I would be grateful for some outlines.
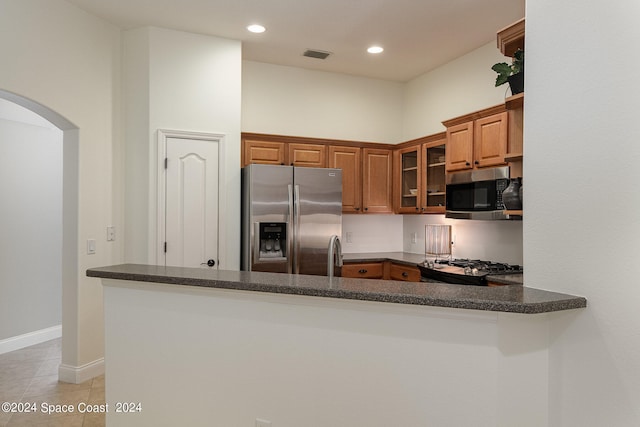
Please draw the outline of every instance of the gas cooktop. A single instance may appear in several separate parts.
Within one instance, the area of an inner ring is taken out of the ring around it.
[[[426,279],[436,280],[448,283],[487,286],[487,281],[486,276],[492,275],[515,274],[519,274],[523,273],[523,268],[519,265],[514,265],[489,261],[465,259],[455,259],[451,260],[440,260],[433,264],[418,264],[422,277]]]

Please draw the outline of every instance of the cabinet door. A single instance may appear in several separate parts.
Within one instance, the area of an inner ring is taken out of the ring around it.
[[[326,167],[326,155],[327,151],[325,145],[315,144],[306,144],[290,143],[288,146],[288,160],[291,166],[308,167],[317,167],[321,168]]]
[[[441,214],[445,213],[446,189],[445,173],[446,147],[446,139],[423,144],[422,153],[422,167],[424,171],[422,174],[421,201],[421,210],[425,213],[434,213]]]
[[[469,169],[473,168],[473,146],[474,130],[473,121],[465,123],[447,128],[446,135],[447,140],[446,159],[446,171],[455,171]]]
[[[506,164],[504,159],[507,147],[508,125],[508,113],[504,112],[476,120],[475,123],[474,148],[474,163],[475,167],[486,167],[502,165]]]
[[[242,167],[254,163],[262,164],[285,165],[285,143],[277,142],[260,141],[250,140],[244,140],[243,142],[244,146]]]
[[[419,145],[394,151],[394,188],[396,211],[398,213],[419,213],[421,206],[420,196],[422,192],[422,181],[421,177],[422,173],[421,162],[421,148]]]
[[[362,163],[361,150],[359,147],[337,146],[329,146],[329,168],[335,168],[342,169],[342,213],[357,213],[361,211],[362,201]]]
[[[391,150],[385,149],[363,148],[363,209],[365,213],[393,213],[392,200],[392,154]]]

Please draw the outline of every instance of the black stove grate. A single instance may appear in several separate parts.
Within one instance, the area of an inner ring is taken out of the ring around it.
[[[519,273],[523,272],[522,266],[503,263],[499,263],[490,261],[465,259],[455,259],[451,260],[440,260],[436,263],[458,267],[475,271],[475,274],[502,274]]]

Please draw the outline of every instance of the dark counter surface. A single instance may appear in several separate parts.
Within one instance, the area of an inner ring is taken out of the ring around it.
[[[112,266],[88,269],[86,273],[88,277],[144,282],[261,292],[371,301],[465,309],[532,314],[566,310],[586,307],[586,298],[519,286],[487,287],[385,280],[338,278],[329,279],[323,276],[297,275],[270,273],[217,270],[202,268],[188,268],[133,264],[123,264]]]

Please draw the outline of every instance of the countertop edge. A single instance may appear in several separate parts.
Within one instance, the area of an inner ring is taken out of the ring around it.
[[[163,283],[184,286],[191,286],[282,294],[322,297],[428,306],[526,314],[537,314],[583,308],[587,306],[586,298],[525,287],[542,296],[548,296],[547,300],[530,302],[501,299],[490,299],[492,290],[473,290],[487,296],[478,298],[470,298],[463,295],[469,288],[465,286],[455,285],[432,285],[434,289],[445,289],[446,298],[435,295],[413,295],[409,293],[383,292],[365,289],[376,282],[369,279],[348,279],[334,278],[336,286],[358,284],[362,283],[363,290],[332,288],[327,279],[317,276],[304,276],[309,280],[320,285],[302,286],[298,284],[271,283],[261,280],[236,279],[232,280],[208,277],[197,277],[198,275],[205,276],[209,270],[176,268],[175,271],[185,272],[189,274],[152,274],[116,271],[110,268],[145,267],[141,265],[122,265],[113,267],[91,268],[85,272],[88,277],[130,281]],[[395,283],[399,286],[406,285],[406,282],[383,281]],[[229,272],[240,276],[242,272]],[[330,287],[321,287],[321,283]],[[290,280],[291,276],[285,275]],[[458,290],[460,295],[455,295]],[[166,272],[167,268],[162,267]]]

